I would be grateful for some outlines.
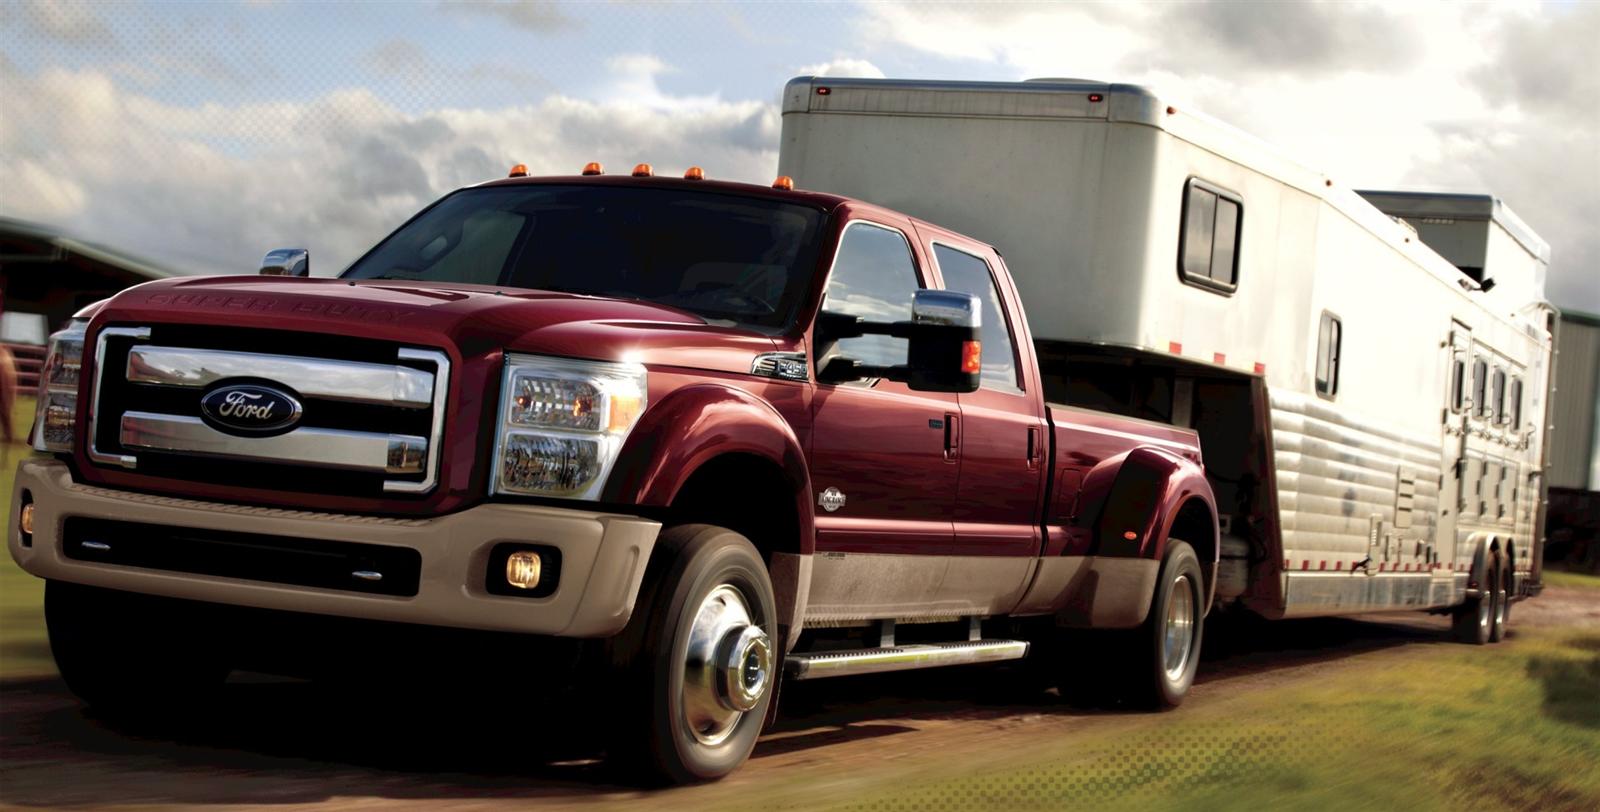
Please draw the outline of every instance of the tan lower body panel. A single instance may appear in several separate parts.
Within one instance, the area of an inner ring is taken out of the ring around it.
[[[628,621],[660,524],[640,517],[543,506],[495,503],[485,504],[447,516],[407,519],[355,516],[211,503],[111,490],[73,483],[67,465],[48,457],[34,457],[19,464],[14,488],[8,549],[22,568],[39,577],[128,591],[243,606],[452,627],[582,637],[608,636],[621,630]],[[181,527],[403,547],[417,550],[422,559],[419,589],[415,596],[396,597],[87,562],[64,557],[61,542],[64,520],[74,516]],[[562,555],[560,582],[554,594],[540,599],[490,595],[485,589],[489,551],[499,542],[535,543],[557,547]],[[32,546],[23,547],[16,522],[24,490],[36,504]]]
[[[812,557],[812,579],[804,616],[807,624],[886,618],[940,619],[1005,614],[1015,606],[1026,586],[1028,576],[1037,559],[1030,557],[889,555],[860,553],[818,553]]]
[[[1160,562],[1146,559],[1085,556],[1064,556],[1040,559],[1038,573],[1015,613],[1019,615],[1056,614],[1061,625],[1079,628],[1131,628],[1144,622],[1154,593]]]

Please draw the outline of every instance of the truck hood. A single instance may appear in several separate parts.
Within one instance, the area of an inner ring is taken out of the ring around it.
[[[348,281],[336,279],[245,276],[164,279],[127,289],[103,304],[93,315],[97,324],[185,323],[310,332],[373,338],[455,350],[463,362],[505,351],[748,373],[754,356],[774,349],[774,339],[755,331],[710,323],[690,312],[647,302],[478,285],[419,285],[397,281]]]

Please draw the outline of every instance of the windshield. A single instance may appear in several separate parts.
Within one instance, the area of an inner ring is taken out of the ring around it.
[[[600,186],[513,185],[462,190],[450,195],[401,228],[343,273],[342,278],[485,284],[653,301],[696,313],[709,320],[773,331],[786,326],[814,268],[815,238],[823,212],[805,206],[745,196],[667,188]]]

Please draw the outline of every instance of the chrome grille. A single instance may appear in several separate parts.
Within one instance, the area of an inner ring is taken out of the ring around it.
[[[312,490],[371,496],[383,493],[428,493],[437,483],[449,372],[448,356],[438,350],[390,345],[372,340],[248,330],[154,325],[103,329],[97,341],[93,403],[89,416],[88,447],[91,460],[159,476],[206,480],[219,476],[237,476],[241,484],[285,490]],[[241,383],[267,383],[293,392],[305,407],[298,424],[286,431],[252,436],[202,415],[201,400],[211,390]],[[244,348],[286,344],[305,352],[292,354],[264,353]]]

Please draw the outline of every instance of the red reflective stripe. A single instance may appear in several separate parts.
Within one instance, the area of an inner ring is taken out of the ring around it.
[[[1181,343],[1173,341],[1169,341],[1169,352],[1173,354],[1182,354],[1182,347]]]
[[[1266,370],[1266,365],[1261,362],[1254,362],[1254,372],[1257,374],[1264,374]]]
[[[1224,353],[1214,352],[1213,357],[1214,363],[1220,365],[1224,365],[1226,361],[1226,357]]]

